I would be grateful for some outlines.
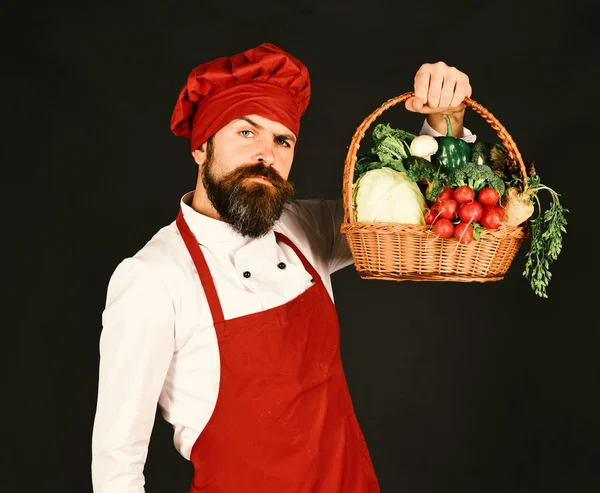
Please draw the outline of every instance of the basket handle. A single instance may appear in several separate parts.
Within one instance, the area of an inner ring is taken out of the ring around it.
[[[391,107],[406,100],[414,95],[414,92],[407,92],[399,96],[389,99],[368,116],[356,130],[350,143],[345,161],[343,179],[343,184],[344,223],[349,223],[354,222],[354,214],[351,213],[353,208],[352,197],[352,189],[355,164],[357,160],[357,155],[360,145],[360,141],[365,137],[367,129],[382,113]],[[469,107],[485,119],[496,132],[505,147],[510,158],[518,163],[523,179],[527,180],[527,172],[520,152],[511,136],[492,113],[471,98],[465,97],[463,102]]]

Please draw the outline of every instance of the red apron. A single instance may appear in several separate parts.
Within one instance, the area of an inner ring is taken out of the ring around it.
[[[339,342],[339,325],[335,307],[318,273],[294,244],[282,234],[276,233],[276,238],[293,249],[315,282],[311,287],[288,303],[260,312],[225,320],[211,274],[197,241],[184,219],[180,209],[176,223],[195,265],[208,300],[218,341],[220,356],[220,387],[214,412],[192,448],[190,459],[195,469],[190,493],[379,493],[380,489],[363,435],[354,412],[342,365]]]

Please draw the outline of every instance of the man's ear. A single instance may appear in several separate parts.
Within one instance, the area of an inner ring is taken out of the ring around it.
[[[193,151],[192,150],[192,155],[195,161],[198,165],[198,166],[202,166],[206,158],[206,154],[205,150],[206,144],[203,144],[201,147]]]

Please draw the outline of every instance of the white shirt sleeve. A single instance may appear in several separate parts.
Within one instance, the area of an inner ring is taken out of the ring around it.
[[[340,230],[344,217],[343,200],[325,200],[324,202],[327,209],[332,232],[331,237],[331,247],[329,257],[329,270],[330,274],[354,263],[346,236],[342,234]]]
[[[420,132],[421,135],[429,135],[437,137],[444,135],[438,132],[429,125],[426,118],[425,119],[423,125]],[[463,134],[460,138],[469,143],[476,142],[477,136],[471,132],[467,127],[463,127]]]
[[[144,262],[130,257],[119,264],[109,282],[106,306],[102,316],[103,327],[100,339],[100,360],[98,397],[92,437],[92,480],[94,493],[144,493],[144,481],[143,471],[156,412],[158,400],[174,349],[174,315],[173,304],[161,281]]]
[[[310,199],[293,200],[288,207],[288,211],[294,214],[301,225],[305,230],[305,236],[308,232],[307,238],[324,263],[329,274],[334,272],[352,263],[352,258],[348,243],[345,236],[341,234],[340,229],[344,212],[341,200]]]

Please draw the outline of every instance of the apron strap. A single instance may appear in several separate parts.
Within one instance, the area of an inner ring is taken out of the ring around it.
[[[299,249],[288,237],[283,234],[279,232],[275,232],[276,240],[284,243],[290,247],[294,251],[301,261],[304,267],[312,277],[315,283],[320,282],[321,278],[316,270]]]
[[[204,256],[200,249],[199,244],[184,218],[182,210],[180,208],[176,221],[177,226],[191,256],[196,268],[208,302],[214,323],[216,324],[224,321],[224,317],[221,304],[208,266]]]
[[[183,240],[191,256],[197,271],[207,299],[214,323],[220,323],[224,321],[224,317],[221,304],[213,281],[212,276],[204,255],[195,236],[184,219],[181,207],[176,219],[176,224]],[[290,247],[296,254],[315,283],[320,282],[321,278],[316,270],[299,249],[288,237],[281,233],[275,232],[276,240],[284,243]]]

